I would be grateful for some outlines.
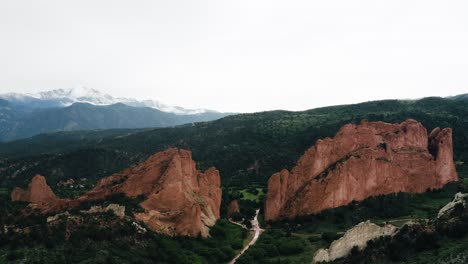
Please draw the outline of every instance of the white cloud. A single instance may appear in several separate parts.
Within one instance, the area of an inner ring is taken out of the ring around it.
[[[435,95],[450,95],[468,92],[468,15],[468,2],[464,1],[279,1],[128,1],[115,0],[99,1],[48,1],[44,0],[12,1],[0,1],[0,92],[27,92],[84,85],[120,97],[154,98],[168,103],[191,108],[203,107],[226,111],[259,111],[279,108],[297,110],[321,106],[387,98],[411,98]]]

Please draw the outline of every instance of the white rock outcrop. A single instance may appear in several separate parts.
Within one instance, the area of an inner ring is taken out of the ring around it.
[[[66,212],[47,217],[47,223],[55,222],[56,221],[60,219],[60,217],[69,217],[70,215],[70,214],[67,210]]]
[[[355,226],[344,234],[344,236],[337,240],[333,241],[328,249],[319,249],[315,254],[313,259],[313,263],[324,262],[328,262],[347,256],[351,252],[352,248],[356,246],[362,250],[367,246],[367,242],[376,238],[384,236],[390,236],[396,233],[398,228],[392,225],[386,225],[381,227],[368,221],[366,222],[362,222]]]
[[[450,215],[453,211],[455,208],[457,204],[461,204],[464,208],[467,208],[468,206],[468,193],[457,193],[454,198],[454,200],[449,203],[439,210],[437,218],[439,219],[440,218],[444,216],[450,216]]]
[[[106,212],[111,211],[117,216],[121,218],[123,218],[125,215],[125,206],[122,206],[118,204],[110,204],[106,207],[100,206],[92,206],[89,210],[83,211],[80,212],[85,213],[91,213],[89,214],[96,213],[102,213]]]

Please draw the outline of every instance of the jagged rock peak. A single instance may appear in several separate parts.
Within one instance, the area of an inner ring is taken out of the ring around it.
[[[272,175],[269,180],[265,211],[266,220],[277,220],[283,218],[293,218],[299,215],[306,215],[316,213],[326,209],[348,204],[353,200],[360,201],[372,196],[400,192],[410,192],[419,193],[424,192],[428,189],[439,188],[449,182],[458,180],[453,159],[452,132],[450,128],[436,128],[429,135],[423,125],[415,120],[410,119],[400,123],[369,122],[364,120],[359,124],[347,124],[340,129],[334,138],[327,138],[317,141],[315,145],[307,150],[291,171],[283,170]]]
[[[204,172],[198,171],[190,151],[172,148],[153,155],[140,164],[101,180],[93,190],[86,194],[84,199],[101,199],[113,193],[123,193],[129,197],[136,197],[142,194],[145,198],[141,205],[146,211],[135,214],[135,218],[145,223],[154,231],[170,235],[196,236],[201,235],[205,237],[209,235],[209,227],[213,226],[220,215],[221,193],[219,172],[215,168],[211,168]]]
[[[47,183],[45,177],[40,175],[35,175],[32,179],[28,186],[26,191],[18,187],[15,188],[11,194],[11,201],[18,201],[29,202],[40,208],[45,207],[53,206],[61,201],[54,193]]]

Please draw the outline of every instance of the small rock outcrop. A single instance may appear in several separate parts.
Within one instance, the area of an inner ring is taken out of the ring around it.
[[[452,201],[440,209],[438,213],[437,219],[446,218],[450,218],[453,213],[456,209],[458,207],[464,208],[468,208],[468,193],[457,193]]]
[[[18,187],[15,188],[11,194],[11,201],[20,201],[32,203],[35,207],[40,208],[44,208],[54,206],[64,201],[58,198],[54,193],[47,183],[45,177],[40,175],[35,175],[32,179],[28,186],[26,191]]]
[[[237,200],[232,200],[229,205],[227,211],[227,215],[228,219],[230,217],[236,213],[240,213],[240,210],[239,205]]]
[[[315,254],[313,259],[313,263],[324,262],[329,262],[347,256],[351,251],[353,247],[357,247],[361,250],[365,248],[367,244],[367,242],[376,238],[384,236],[390,236],[394,234],[398,231],[398,228],[392,225],[386,225],[381,227],[368,221],[360,223],[349,230],[340,239],[333,241],[328,249],[319,249]]]
[[[105,207],[103,206],[93,206],[88,210],[82,210],[81,213],[91,214],[98,213],[112,212],[112,213],[120,218],[124,218],[125,216],[125,206],[124,206],[117,204],[109,204],[109,205]]]
[[[441,129],[436,127],[428,136],[427,130],[421,123],[410,119],[398,124],[362,121],[359,125],[351,124],[343,126],[333,139],[329,138],[318,140],[314,146],[307,150],[291,171],[283,170],[271,176],[268,182],[268,191],[265,206],[265,220],[278,220],[284,218],[294,218],[300,215],[307,215],[348,204],[354,200],[360,201],[372,196],[401,192],[421,193],[431,189],[440,188],[449,182],[458,180],[457,174],[453,160],[452,132],[450,128]]]

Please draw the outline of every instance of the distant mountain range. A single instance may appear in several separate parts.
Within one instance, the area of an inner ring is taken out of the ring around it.
[[[210,121],[229,115],[229,114],[206,109],[187,109],[176,106],[170,106],[155,100],[146,100],[140,101],[135,99],[121,98],[116,98],[93,89],[85,88],[61,89],[48,91],[35,94],[25,94],[11,93],[0,95],[0,141],[9,141],[29,137],[43,133],[66,131],[98,129],[133,128],[168,127],[197,122]]]
[[[183,115],[184,114],[190,115],[195,114],[199,114],[216,111],[205,109],[188,109],[177,106],[173,106],[167,105],[156,100],[139,100],[128,98],[117,98],[94,89],[83,87],[77,87],[79,88],[65,89],[58,89],[31,94],[12,93],[2,94],[1,93],[0,98],[9,101],[12,105],[26,109],[37,108],[66,107],[76,103],[88,103],[94,105],[110,105],[120,103],[136,107],[150,107],[165,112],[179,114]]]

